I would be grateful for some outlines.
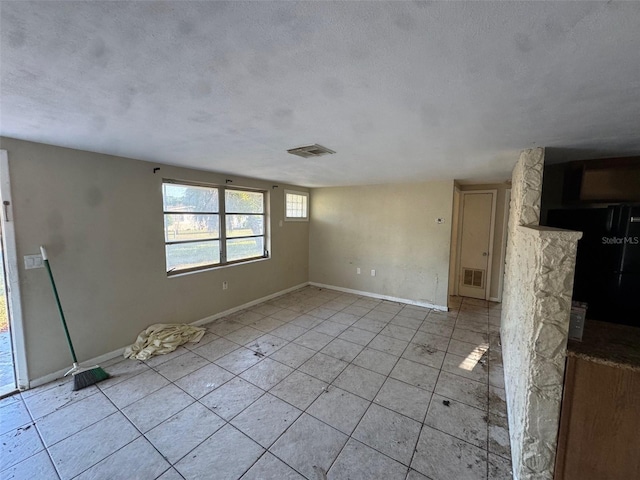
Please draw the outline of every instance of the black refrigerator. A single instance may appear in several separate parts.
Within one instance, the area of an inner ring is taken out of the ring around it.
[[[574,300],[588,303],[587,318],[592,319],[636,326],[640,328],[640,205],[620,205],[591,208],[559,209],[548,211],[547,224],[550,226],[583,232],[583,237],[578,243],[573,295]]]

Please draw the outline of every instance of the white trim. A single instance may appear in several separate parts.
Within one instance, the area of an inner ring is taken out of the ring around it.
[[[10,325],[11,331],[16,387],[21,390],[28,388],[29,384],[22,312],[16,240],[15,239],[15,227],[13,213],[13,204],[11,194],[8,154],[6,150],[0,150],[0,203],[6,201],[10,202],[2,213],[3,218],[6,210],[8,218],[2,220],[2,232],[5,249],[5,267],[7,281],[6,292]]]
[[[501,257],[499,277],[499,285],[498,298],[494,301],[498,302],[502,302],[502,298],[504,279],[505,266],[506,258],[506,247],[508,231],[508,225],[510,208],[511,190],[510,188],[505,190],[505,201],[503,225],[503,231],[501,247]]]
[[[310,215],[310,193],[308,192],[293,190],[289,189],[285,189],[284,192],[284,218],[283,216],[285,222],[308,222]],[[287,217],[287,194],[297,195],[306,197],[306,217]]]
[[[190,325],[198,326],[203,325],[236,312],[302,288],[309,285],[308,281],[275,293],[260,298],[204,318],[191,323]],[[112,359],[122,355],[126,347],[122,347],[116,350],[82,362],[82,365],[95,365],[106,362]],[[50,382],[62,378],[69,368],[65,368],[39,378],[30,382],[30,389]],[[105,369],[108,371],[108,367]]]
[[[448,307],[414,300],[379,294],[375,293],[356,290],[342,287],[314,282],[309,282],[309,285],[324,288],[335,290],[343,292],[380,299],[424,307],[442,311],[448,311]]]
[[[453,228],[452,231],[452,241],[455,240],[455,247],[452,251],[453,258],[450,258],[450,267],[449,272],[453,275],[453,287],[449,295],[458,296],[458,289],[459,285],[458,278],[458,261],[460,254],[460,225],[461,227],[460,219],[461,207],[460,209],[461,197],[461,191],[458,185],[454,185],[453,204],[457,207],[451,216],[456,219],[455,232],[455,239],[453,239]],[[452,263],[453,268],[450,268]]]
[[[30,388],[34,388],[59,379],[64,377],[65,373],[69,371],[69,367],[65,367],[64,369],[48,374],[31,381],[30,384]],[[91,366],[106,362],[123,354],[125,347],[123,347],[118,349],[83,362],[82,363],[83,366]]]
[[[191,323],[190,325],[198,326],[209,323],[215,320],[229,315],[261,303],[283,295],[299,289],[309,285],[309,282],[305,282],[275,293],[260,298],[230,309],[204,318]]]
[[[464,196],[470,194],[492,193],[492,203],[488,254],[487,267],[487,273],[485,281],[485,300],[489,299],[492,276],[493,248],[497,199],[498,189],[487,189],[485,190],[462,190],[459,207],[460,209],[458,235],[458,255],[456,269],[456,280],[458,284],[460,280],[460,268],[462,236],[462,224],[464,216]]]
[[[488,300],[489,299],[491,286],[493,275],[492,269],[493,259],[493,248],[495,232],[495,222],[497,203],[497,197],[498,193],[497,189],[494,189],[489,191],[493,192],[492,193],[492,208],[490,230],[488,263],[486,289],[485,299]]]

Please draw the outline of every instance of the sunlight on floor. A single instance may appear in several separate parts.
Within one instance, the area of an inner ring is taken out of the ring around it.
[[[459,364],[459,368],[469,371],[473,371],[473,370],[483,356],[487,352],[489,348],[489,344],[481,344],[471,351],[467,357]]]

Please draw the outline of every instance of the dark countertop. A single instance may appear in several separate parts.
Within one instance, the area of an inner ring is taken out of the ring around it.
[[[640,328],[606,322],[586,320],[582,342],[569,340],[567,347],[567,355],[614,367],[640,371]]]

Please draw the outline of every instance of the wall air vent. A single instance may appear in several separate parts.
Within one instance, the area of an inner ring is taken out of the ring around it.
[[[473,287],[484,288],[484,270],[472,269],[467,268],[463,268],[463,285]]]
[[[288,153],[299,156],[304,158],[317,157],[324,155],[337,153],[336,152],[318,144],[309,145],[290,149],[287,150]]]

